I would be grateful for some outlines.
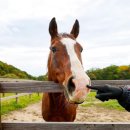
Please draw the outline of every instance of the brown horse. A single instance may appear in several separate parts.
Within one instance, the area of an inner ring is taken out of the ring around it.
[[[57,24],[55,20],[55,18],[53,18],[50,23],[49,26],[49,32],[51,36],[51,41],[50,52],[48,60],[48,79],[49,81],[53,81],[60,84],[64,86],[65,92],[66,93],[45,93],[43,97],[42,104],[42,115],[45,121],[74,121],[74,120],[76,116],[76,112],[77,104],[83,103],[89,90],[86,86],[91,84],[90,79],[86,74],[83,69],[81,55],[81,53],[83,49],[81,45],[76,41],[76,39],[79,33],[79,24],[78,20],[76,20],[73,26],[72,30],[70,34],[62,33],[64,34],[59,34],[57,28]]]

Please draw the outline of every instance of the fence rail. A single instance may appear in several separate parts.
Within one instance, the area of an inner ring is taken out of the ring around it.
[[[17,103],[18,98],[26,95],[29,95],[31,93],[23,93],[17,94],[16,92],[16,95],[9,96],[1,98],[1,101],[6,101],[7,100],[14,99],[15,97]]]
[[[63,87],[61,87],[62,85],[57,84],[53,82],[47,81],[35,81],[29,82],[31,81],[27,82],[22,81],[18,82],[1,82],[0,85],[0,92],[5,93],[5,92],[12,93],[23,93],[38,92],[63,92]],[[93,80],[92,82],[92,86],[99,85],[104,86],[102,85],[109,84],[114,86],[118,86],[116,87],[121,86],[130,85],[130,80]]]
[[[61,130],[83,130],[130,130],[130,124],[128,123],[107,123],[94,123],[96,122],[88,123],[1,123],[1,115],[0,118],[0,130]],[[27,82],[22,81],[18,82],[12,81],[14,82],[0,82],[0,93],[20,93],[45,92],[63,92],[63,87],[60,85],[53,82],[47,82],[49,81],[44,82],[32,81]],[[130,85],[130,80],[95,80],[91,82],[93,86],[97,85],[101,85],[102,86],[106,84],[108,84],[119,87],[120,86]],[[0,101],[1,103],[1,99]]]
[[[130,124],[126,123],[103,123],[87,122],[85,123],[4,123],[2,124],[4,129],[2,130],[130,130]]]

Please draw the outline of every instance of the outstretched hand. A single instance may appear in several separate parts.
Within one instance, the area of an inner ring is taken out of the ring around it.
[[[108,101],[110,99],[117,99],[121,96],[123,91],[122,88],[113,87],[109,85],[101,86],[97,86],[99,85],[95,86],[86,86],[91,89],[97,90],[96,98],[97,98],[102,101]]]

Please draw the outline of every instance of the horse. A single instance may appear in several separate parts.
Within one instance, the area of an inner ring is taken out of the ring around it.
[[[90,89],[86,86],[91,84],[91,80],[85,72],[83,68],[82,63],[81,53],[83,50],[82,46],[78,43],[76,39],[79,33],[79,23],[77,19],[76,19],[74,24],[70,33],[58,33],[57,23],[55,17],[50,21],[49,28],[49,32],[51,37],[50,54],[49,52],[48,62],[47,67],[48,65],[48,79],[49,81],[53,81],[56,83],[58,83],[64,87],[64,92],[62,93],[45,93],[43,94],[42,105],[42,116],[45,121],[58,122],[71,122],[75,120],[76,116],[76,111],[78,104],[80,104],[84,102],[87,94],[88,94],[90,90]]]

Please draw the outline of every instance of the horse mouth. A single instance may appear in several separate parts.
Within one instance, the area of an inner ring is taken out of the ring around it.
[[[78,105],[83,103],[84,101],[77,102],[79,101],[73,101],[69,100],[70,105],[71,104],[75,104]]]
[[[64,89],[64,94],[67,101],[71,104],[78,104],[76,105],[81,104],[85,101],[75,101],[71,100],[71,97],[68,92],[67,89]]]

